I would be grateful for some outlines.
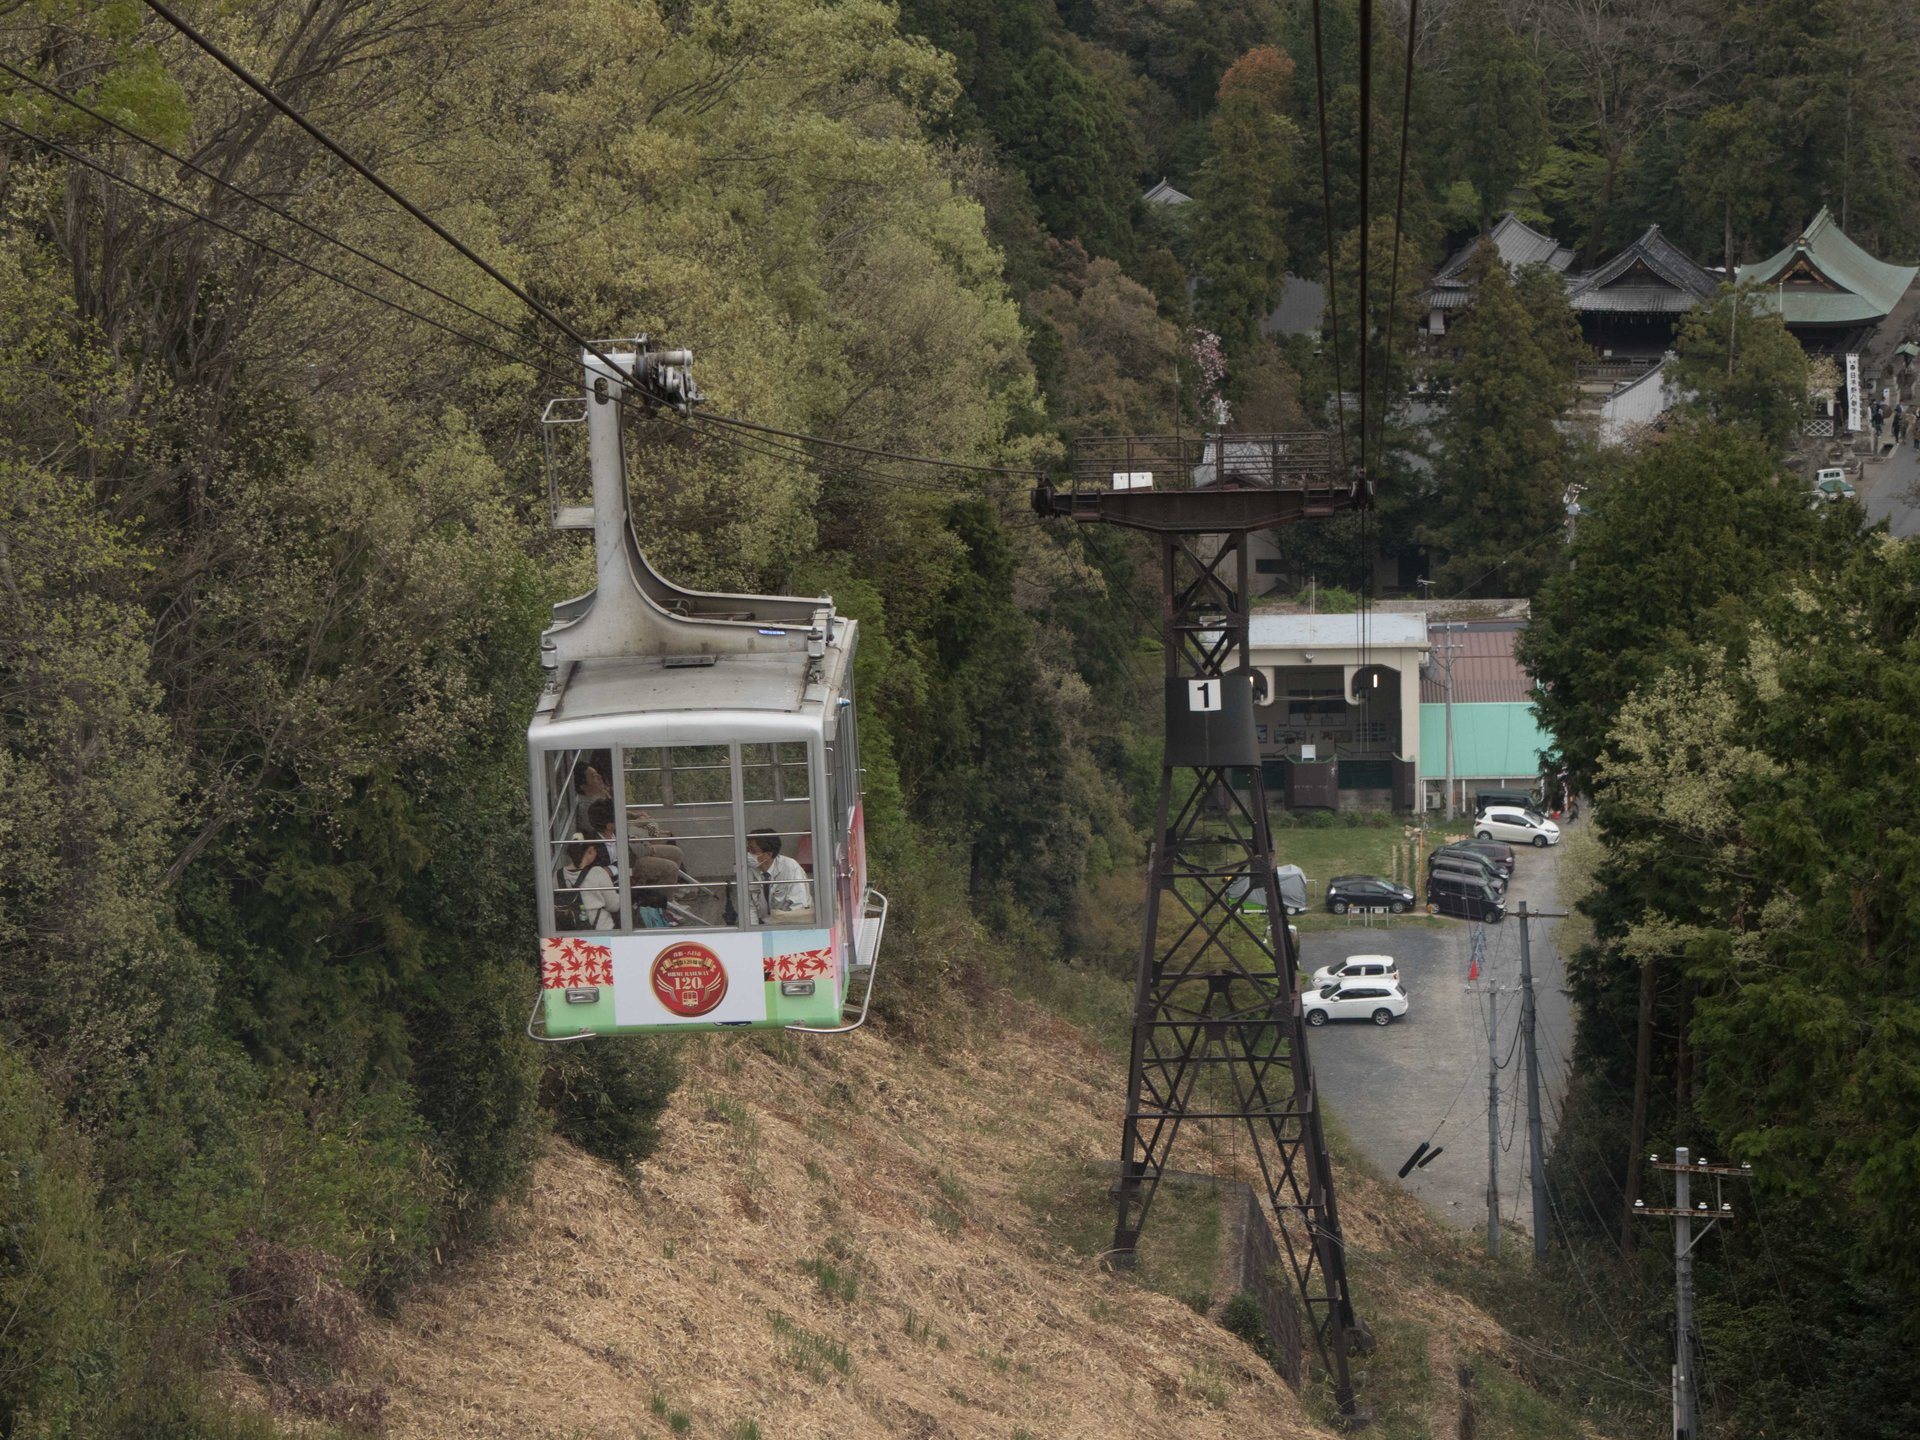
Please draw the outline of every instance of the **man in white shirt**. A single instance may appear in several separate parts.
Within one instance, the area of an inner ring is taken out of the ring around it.
[[[763,829],[751,832],[746,839],[748,858],[758,874],[749,885],[755,923],[791,924],[810,923],[813,917],[813,900],[810,880],[798,861],[781,853],[781,838],[772,831]]]

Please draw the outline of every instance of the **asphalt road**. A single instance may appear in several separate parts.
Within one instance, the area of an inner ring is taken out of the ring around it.
[[[1870,521],[1888,520],[1892,536],[1905,538],[1913,536],[1920,528],[1920,509],[1915,506],[1920,494],[1920,452],[1909,442],[1895,447],[1887,460],[1869,462],[1863,469],[1859,484],[1860,498]]]
[[[1445,1153],[1399,1182],[1440,1216],[1464,1227],[1485,1229],[1488,1179],[1488,987],[1497,1013],[1500,1143],[1501,1215],[1531,1230],[1522,1053],[1516,1044],[1520,1015],[1520,927],[1513,913],[1523,899],[1531,910],[1556,910],[1558,849],[1516,849],[1517,864],[1507,897],[1507,918],[1499,924],[1392,925],[1387,916],[1302,936],[1303,961],[1310,971],[1355,954],[1393,954],[1409,997],[1409,1013],[1384,1028],[1365,1021],[1335,1021],[1310,1032],[1309,1049],[1324,1104],[1356,1149],[1389,1177],[1429,1136]],[[1530,926],[1546,1144],[1550,1150],[1571,1047],[1571,1012],[1556,938],[1560,921],[1543,919]],[[1478,982],[1468,985],[1472,931],[1485,934]]]

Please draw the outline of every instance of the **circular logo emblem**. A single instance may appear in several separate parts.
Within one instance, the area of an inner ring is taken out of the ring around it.
[[[704,1015],[715,1009],[724,998],[728,985],[726,973],[717,955],[704,945],[692,942],[681,942],[668,947],[657,956],[651,968],[650,978],[653,991],[664,1006],[676,1015],[692,1018]]]

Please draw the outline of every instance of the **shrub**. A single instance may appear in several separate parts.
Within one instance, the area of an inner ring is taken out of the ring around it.
[[[552,1115],[556,1131],[591,1154],[621,1167],[637,1164],[656,1150],[660,1139],[657,1121],[681,1078],[675,1054],[661,1041],[629,1038],[615,1041],[590,1041],[549,1048],[541,1094],[542,1102]]]
[[[1270,1363],[1275,1361],[1273,1348],[1258,1301],[1250,1292],[1239,1291],[1223,1307],[1220,1321],[1221,1327],[1245,1342]]]
[[[88,1434],[87,1414],[114,1385],[116,1365],[111,1256],[96,1207],[96,1188],[87,1153],[34,1076],[10,1048],[0,1045],[0,1317],[0,1435],[51,1437]]]

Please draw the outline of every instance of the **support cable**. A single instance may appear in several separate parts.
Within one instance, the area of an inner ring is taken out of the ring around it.
[[[522,338],[518,328],[470,305],[304,219],[285,208],[221,176],[158,141],[138,133],[75,96],[45,82],[1,59],[0,70],[86,115],[101,124],[325,242],[332,245],[518,339]],[[213,223],[208,216],[196,211],[196,215]]]
[[[1343,471],[1348,463],[1343,370],[1341,356],[1339,311],[1336,280],[1334,229],[1327,113],[1327,94],[1320,0],[1312,0],[1312,26],[1316,83],[1319,151],[1321,164],[1323,211],[1327,268],[1327,291],[1334,371],[1337,432]]]
[[[371,289],[128,176],[59,141],[35,134],[11,121],[0,119],[0,126],[28,142],[277,259],[534,374],[570,386],[579,378],[512,351]],[[235,185],[208,174],[226,188],[413,285],[511,332],[512,327],[480,312]],[[829,473],[818,458],[795,447],[756,444],[726,431],[701,431],[675,416],[671,423],[686,434],[703,435],[731,449],[788,464],[801,459]],[[972,489],[894,475],[865,466],[843,462],[832,469],[886,486],[947,495],[972,494]],[[661,421],[666,418],[623,394],[614,397],[618,404],[633,407],[640,418]],[[902,460],[947,468],[954,463],[845,446]],[[201,168],[155,143],[154,148],[194,170]],[[15,71],[0,60],[0,70]]]
[[[143,0],[147,7],[283,115],[405,211],[579,347],[619,374],[620,368],[609,354],[431,217],[264,82],[160,0]],[[866,454],[951,468],[1033,477],[1037,472],[902,455],[759,426],[733,417],[709,416],[715,423],[728,423]]]
[[[450,335],[509,362],[537,371],[540,367],[517,355],[371,290],[151,188],[55,140],[35,134],[9,120],[0,117],[0,126],[25,140],[95,172],[109,180],[179,212],[292,265]]]
[[[1397,298],[1410,128],[1410,115],[1414,65],[1414,50],[1419,0],[1409,0],[1408,32],[1405,49],[1397,179],[1389,292],[1387,297],[1388,317],[1384,339],[1383,384],[1390,384],[1394,332],[1396,328],[1394,312]],[[1380,406],[1376,437],[1383,440],[1387,406]]]
[[[143,0],[147,7],[331,153],[522,302],[529,309],[617,374],[623,373],[612,357],[412,202],[245,67],[160,0]]]
[[[1356,321],[1359,345],[1358,401],[1360,414],[1359,459],[1361,485],[1370,492],[1367,463],[1369,311],[1368,306],[1370,238],[1370,175],[1373,0],[1358,0],[1359,33],[1359,144],[1358,167],[1359,201],[1358,312]]]
[[[703,422],[751,431],[795,441],[825,446],[859,454],[939,467],[945,469],[977,473],[1012,476],[1027,479],[1041,479],[1041,472],[1028,468],[994,466],[946,460],[878,449],[762,425],[736,417],[701,411],[697,418]]]

